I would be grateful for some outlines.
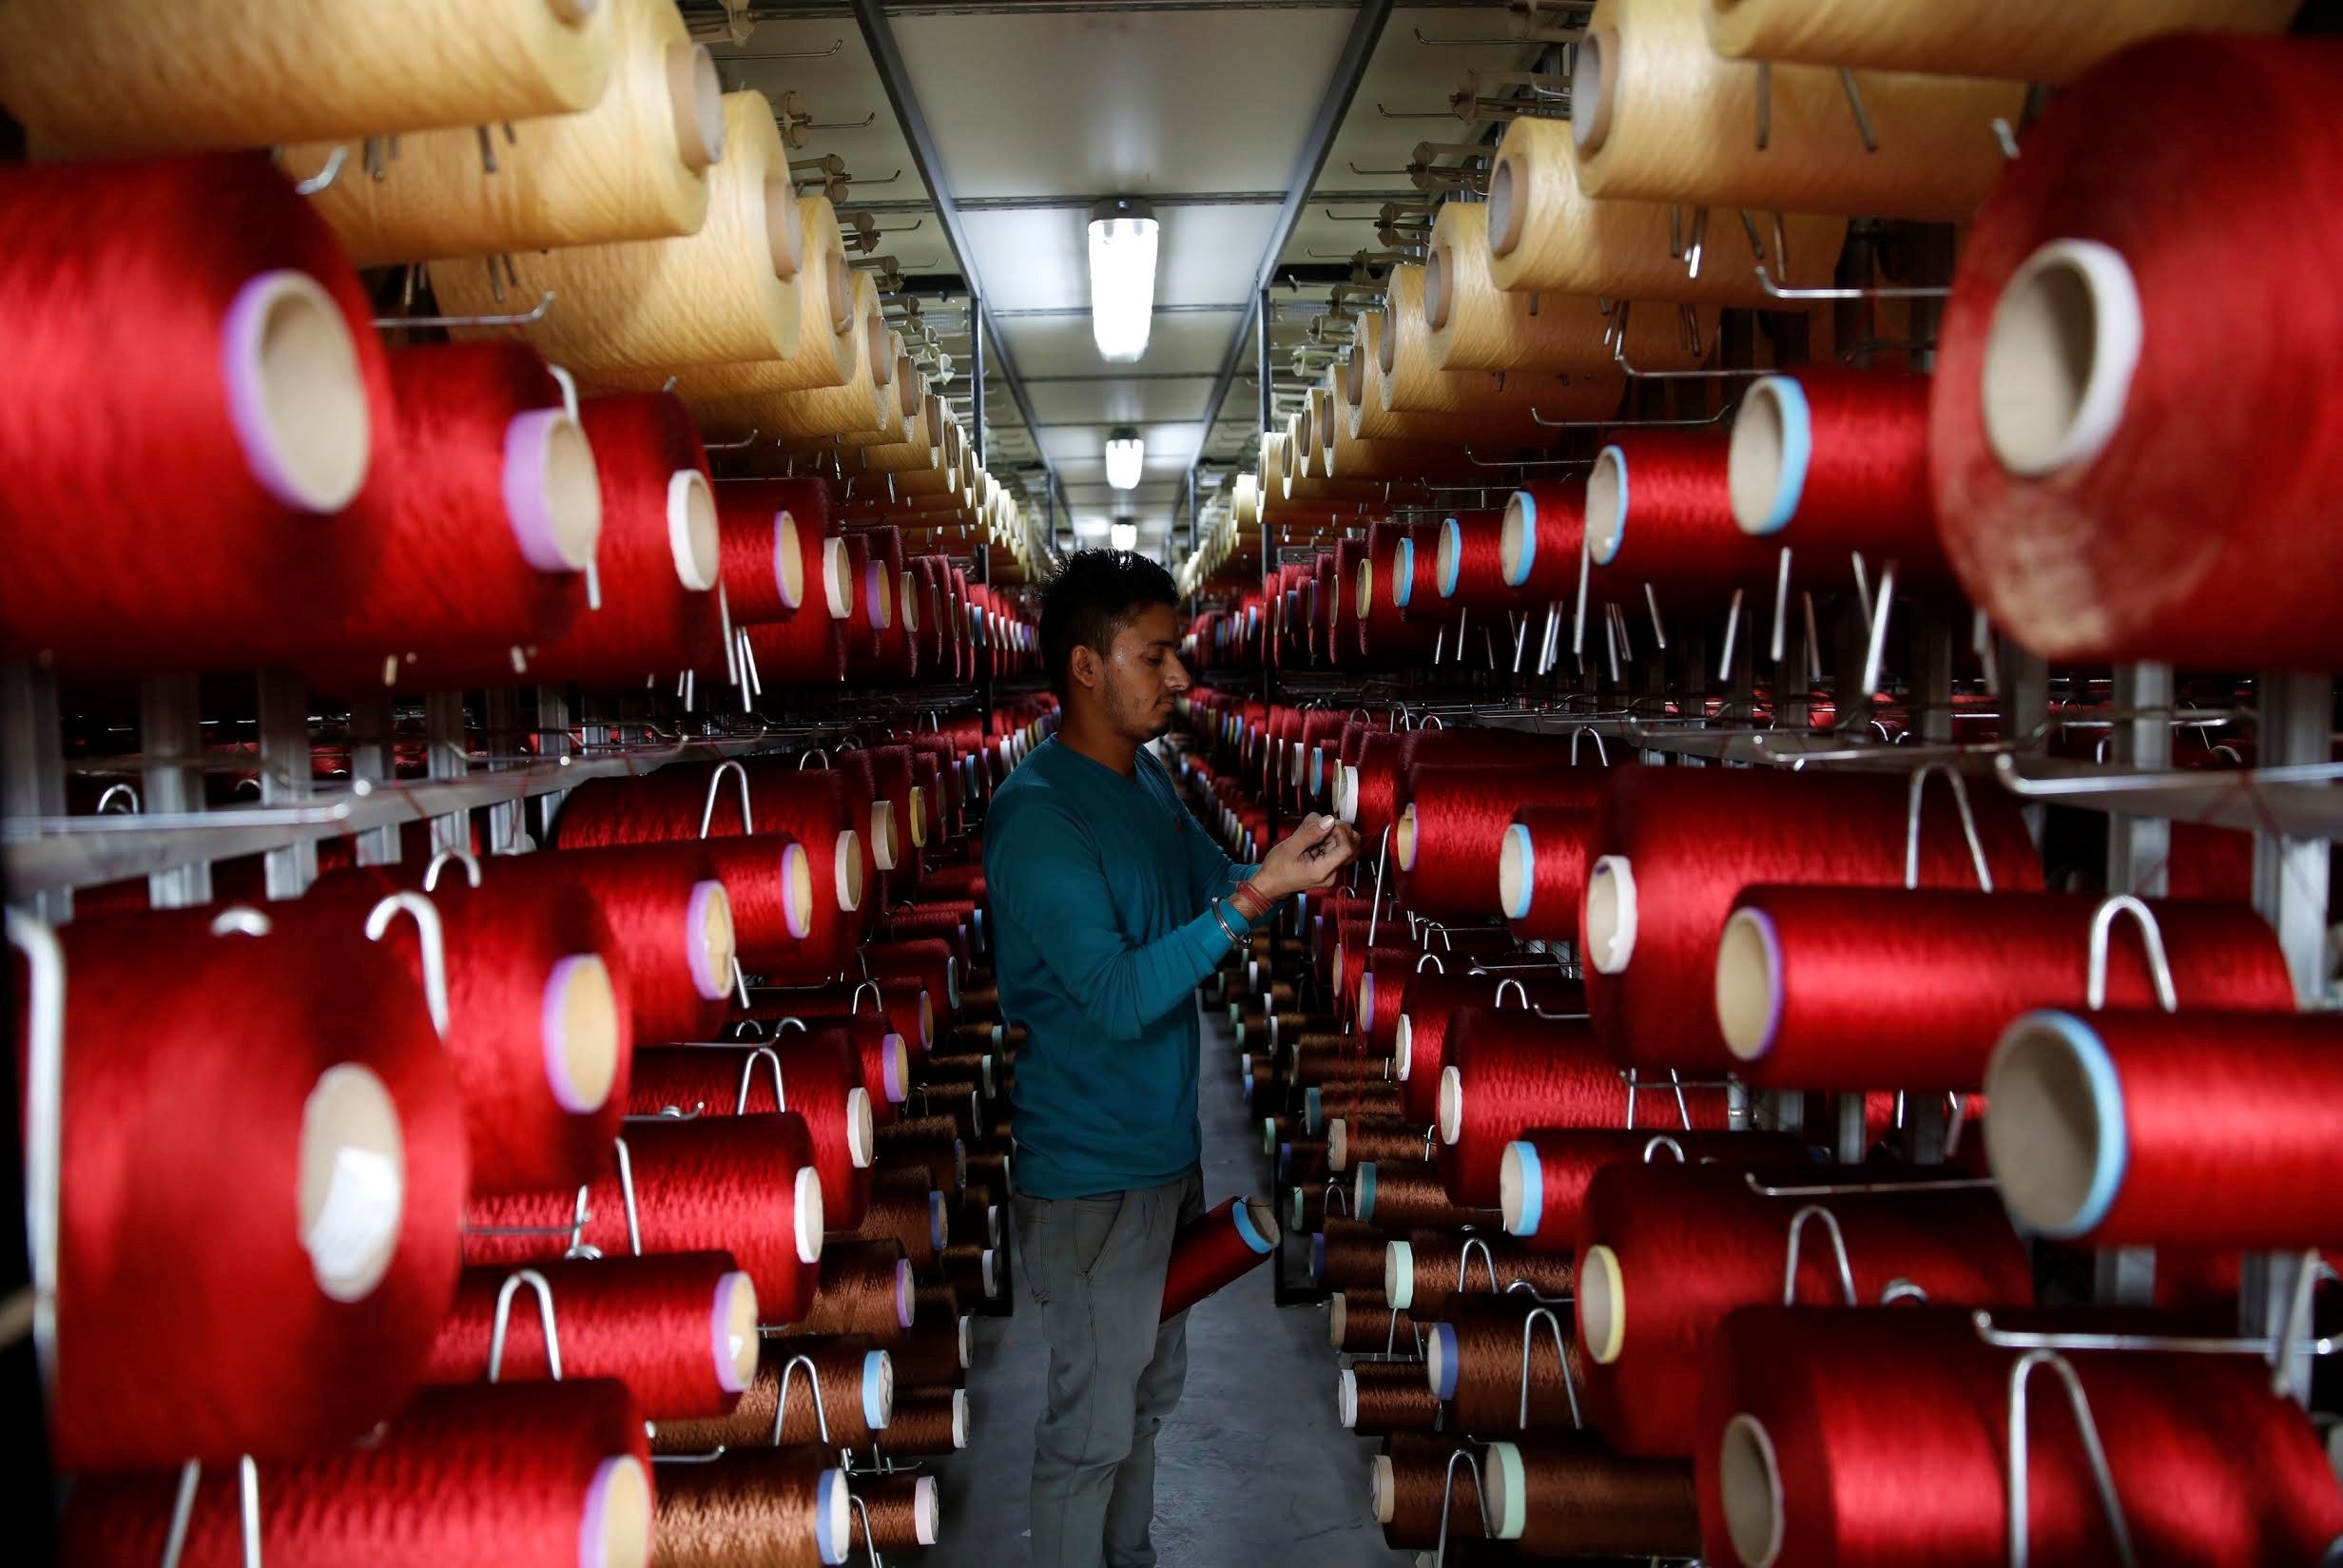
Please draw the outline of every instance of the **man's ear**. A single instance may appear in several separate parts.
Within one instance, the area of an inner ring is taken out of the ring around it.
[[[1088,687],[1097,686],[1100,674],[1099,660],[1096,651],[1086,645],[1076,644],[1072,650],[1070,658],[1071,673],[1077,684]]]

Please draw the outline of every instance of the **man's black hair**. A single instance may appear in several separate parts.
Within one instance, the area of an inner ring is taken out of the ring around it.
[[[1071,654],[1076,646],[1089,646],[1104,656],[1119,634],[1140,611],[1156,605],[1179,606],[1179,594],[1171,573],[1155,560],[1127,551],[1085,550],[1069,555],[1044,590],[1040,618],[1040,637],[1051,687],[1063,701],[1069,697]]]

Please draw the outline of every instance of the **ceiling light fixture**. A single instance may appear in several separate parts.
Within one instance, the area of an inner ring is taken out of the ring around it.
[[[1137,539],[1137,528],[1135,522],[1119,520],[1113,523],[1110,530],[1110,543],[1113,550],[1119,552],[1130,552],[1135,550]]]
[[[1130,427],[1118,427],[1112,431],[1104,448],[1107,481],[1115,491],[1132,491],[1141,482],[1145,451],[1144,441],[1137,430]]]
[[[1147,203],[1135,199],[1114,198],[1096,204],[1087,228],[1094,334],[1099,354],[1108,362],[1132,362],[1142,358],[1150,341],[1159,225]]]

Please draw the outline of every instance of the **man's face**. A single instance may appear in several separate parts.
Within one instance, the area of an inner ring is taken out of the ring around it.
[[[1191,681],[1175,651],[1180,639],[1176,610],[1169,605],[1149,606],[1120,630],[1102,664],[1099,690],[1103,714],[1118,732],[1142,744],[1167,732],[1174,716],[1174,697],[1190,688]]]

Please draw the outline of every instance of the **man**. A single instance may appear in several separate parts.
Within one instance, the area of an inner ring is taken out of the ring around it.
[[[1167,1263],[1176,1229],[1203,1212],[1195,987],[1289,893],[1326,888],[1357,853],[1356,834],[1331,818],[1312,818],[1256,867],[1232,865],[1182,805],[1163,766],[1143,746],[1165,732],[1189,679],[1178,658],[1177,590],[1160,565],[1126,552],[1075,553],[1046,590],[1040,621],[1042,647],[1063,722],[998,790],[985,823],[985,871],[995,920],[996,974],[1004,1017],[1027,1027],[1013,1094],[1017,1224],[1022,1267],[1052,1353],[1047,1405],[1036,1431],[1031,1502],[1036,1568],[1151,1568],[1155,1439],[1185,1381],[1185,1314],[1158,1325]]]

